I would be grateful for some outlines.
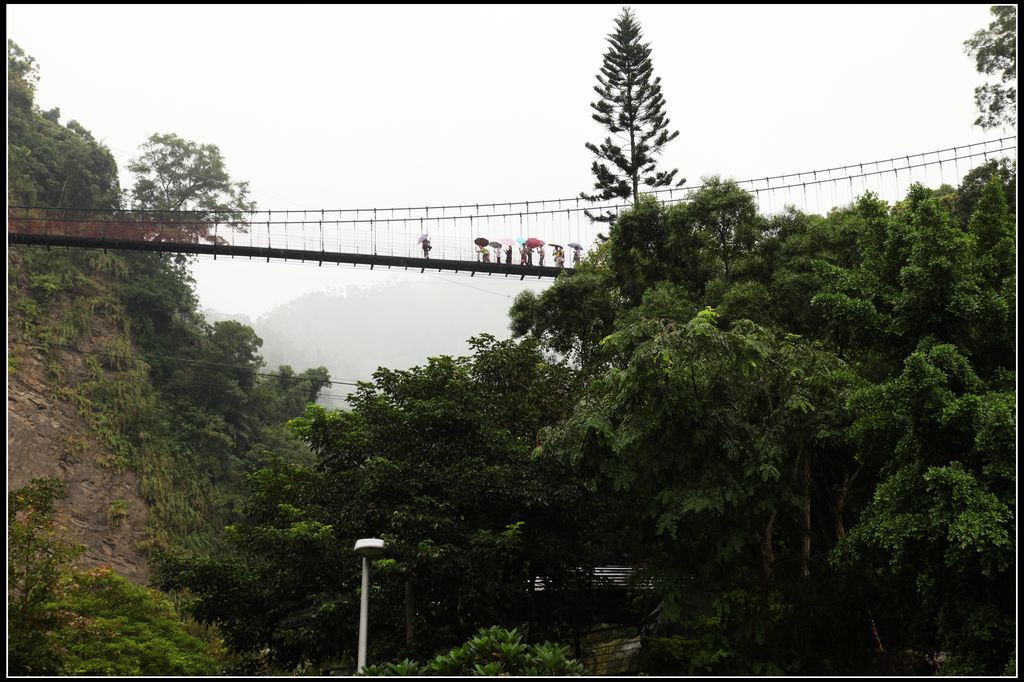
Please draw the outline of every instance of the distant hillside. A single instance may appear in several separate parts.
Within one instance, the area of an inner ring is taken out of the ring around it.
[[[424,278],[422,282],[398,282],[369,287],[350,287],[342,291],[310,293],[276,308],[255,320],[241,314],[232,315],[209,309],[202,311],[209,322],[231,319],[250,325],[265,342],[260,350],[271,372],[280,364],[290,364],[296,368],[326,366],[334,380],[348,381],[367,380],[379,366],[400,369],[423,364],[429,356],[468,354],[468,337],[486,332],[504,340],[510,336],[507,312],[512,302],[511,298],[484,295],[478,290],[457,286],[450,282]],[[321,404],[340,405],[352,387],[336,384],[323,392],[342,398],[321,397]]]

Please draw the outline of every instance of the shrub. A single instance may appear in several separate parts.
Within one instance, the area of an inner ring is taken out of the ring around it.
[[[529,645],[523,643],[520,635],[515,629],[507,630],[497,626],[489,628],[483,628],[471,639],[447,653],[438,656],[425,665],[407,659],[397,663],[390,663],[365,667],[361,674],[371,676],[415,676],[419,675],[462,676],[470,675],[479,676],[555,676],[582,675],[583,665],[570,657],[568,647],[548,642]]]

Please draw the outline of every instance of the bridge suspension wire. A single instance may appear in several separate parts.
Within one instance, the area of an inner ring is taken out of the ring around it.
[[[965,149],[969,151],[978,146],[983,148],[982,154],[994,153],[1016,147],[1005,147],[1001,149],[989,150],[987,145],[994,144],[1002,145],[1005,141],[1017,139],[1015,135],[929,151],[901,155],[884,159],[860,162],[827,168],[745,179],[734,181],[740,185],[764,182],[770,185],[771,181],[812,176],[817,182],[817,174],[854,169],[862,169],[864,165],[877,166],[882,163],[891,163],[895,169],[895,161],[906,160],[908,167],[921,167],[925,164],[910,165],[910,158],[925,158],[932,155],[936,155],[936,162],[956,161],[958,151]],[[428,218],[430,211],[475,208],[478,213],[480,206],[490,206],[493,213],[500,206],[507,206],[511,214],[511,206],[525,206],[524,214],[542,214],[546,211],[529,211],[529,204],[543,204],[579,200],[579,196],[548,199],[516,201],[476,202],[472,204],[451,204],[379,208],[383,211],[404,211],[410,216],[415,211],[423,211]],[[673,187],[648,189],[641,193],[656,195],[669,192],[671,201],[676,191],[693,191],[701,189],[703,185],[689,187]],[[338,208],[334,209],[319,209],[333,214],[356,213],[356,222],[359,218],[359,213],[379,210],[374,208]],[[593,202],[591,206],[579,210],[615,208],[627,207],[632,204],[601,205],[603,202]],[[183,211],[171,209],[145,209],[132,212],[151,213],[180,213]],[[61,207],[67,211],[95,211],[96,209]],[[943,160],[938,156],[948,152],[954,152],[951,157]],[[274,210],[266,209],[255,213],[271,212]],[[17,208],[31,208],[24,206],[13,206]]]
[[[207,241],[224,255],[232,249],[241,257],[305,259],[330,262],[419,268],[396,260],[418,257],[418,234],[429,234],[434,249],[430,258],[451,261],[449,269],[460,272],[460,261],[478,262],[481,256],[473,241],[478,237],[516,241],[512,231],[518,226],[518,238],[538,237],[548,243],[594,245],[602,223],[583,225],[581,214],[629,208],[632,202],[587,206],[577,197],[566,199],[462,205],[469,208],[441,206],[390,208],[351,209],[355,217],[342,217],[347,210],[316,209],[250,210],[240,216],[215,216],[204,220],[204,213],[114,209],[52,209],[11,206],[8,215],[9,235],[20,233],[90,239],[102,246],[130,243],[127,248],[167,251],[171,248],[143,246],[147,241],[183,244],[184,252],[209,254],[209,247],[189,249],[187,245]],[[858,192],[874,191],[887,200],[899,201],[907,183],[930,179],[928,168],[938,165],[941,180],[961,181],[961,164],[972,170],[978,160],[1009,156],[1016,148],[1011,136],[996,140],[807,172],[768,176],[734,183],[754,195],[759,211],[771,215],[799,201],[808,213],[812,202],[817,213],[854,200]],[[665,207],[686,202],[707,185],[670,189],[655,198]],[[518,273],[479,268],[472,270],[507,276]],[[956,177],[948,178],[946,171],[950,161]],[[312,240],[306,231],[307,224],[318,233]],[[418,220],[420,233],[409,233]],[[565,265],[576,265],[571,253]],[[388,244],[388,254],[381,254],[384,242]],[[72,217],[89,210],[92,216]],[[386,240],[379,235],[386,229]]]
[[[875,165],[875,170],[842,176],[838,178],[826,178],[799,180],[799,174],[785,176],[798,177],[798,181],[793,183],[752,188],[751,191],[775,191],[784,189],[791,190],[799,188],[805,190],[808,185],[816,185],[842,179],[861,178],[892,173],[935,165],[941,162],[937,160],[890,168],[878,168],[878,164],[891,160],[887,159],[879,162],[866,162],[858,166]],[[510,212],[492,213],[475,216],[471,215],[447,216],[443,219],[453,221],[468,220],[472,217],[483,218],[493,218],[515,216],[534,216],[558,214],[564,211],[581,212],[594,209],[617,209],[633,207],[630,202],[610,205],[560,209],[547,209],[527,211],[515,213]],[[292,225],[325,223],[340,225],[357,225],[369,222],[365,219],[294,220],[271,220],[271,215],[276,210],[256,211],[268,213],[268,220],[260,221],[260,225]],[[998,149],[963,155],[944,160],[944,162],[969,159],[1017,149],[1013,146],[1003,146]],[[139,214],[160,213],[164,211],[133,210],[67,209],[62,208],[51,210],[68,211],[90,211],[94,213],[116,213]],[[692,193],[707,188],[706,184],[685,189],[687,193],[686,197],[668,201],[667,205],[685,202]],[[181,225],[181,220],[166,219],[164,220],[147,220],[146,225]],[[49,220],[59,222],[76,222],[75,218],[45,218]],[[734,181],[738,184],[744,182],[765,182],[765,177],[754,180]],[[115,218],[109,219],[93,220],[92,222],[122,222]],[[13,206],[10,208],[44,210],[38,207]],[[441,217],[435,216],[436,226],[441,229]],[[401,219],[386,218],[382,221],[397,221]],[[516,201],[505,205],[516,205]],[[425,217],[420,216],[421,225]],[[329,213],[335,211],[324,209]],[[26,220],[34,220],[30,217]]]

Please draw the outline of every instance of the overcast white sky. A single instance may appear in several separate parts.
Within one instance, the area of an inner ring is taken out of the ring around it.
[[[252,195],[263,209],[327,208],[505,201],[572,196],[593,184],[586,142],[599,142],[606,134],[590,117],[595,79],[621,4],[602,5],[426,6],[229,5],[221,6],[7,5],[7,35],[39,62],[38,102],[43,109],[60,106],[63,121],[77,119],[110,147],[122,168],[122,187],[133,184],[125,165],[149,134],[172,132],[197,142],[219,145],[233,179],[250,181]],[[832,6],[632,5],[653,51],[654,74],[661,77],[668,116],[681,135],[667,147],[659,167],[676,169],[693,184],[712,172],[740,179],[891,157],[999,137],[974,127],[973,89],[982,81],[961,43],[991,21],[988,5]],[[424,275],[221,259],[200,261],[195,270],[202,305],[256,316],[307,291]],[[464,293],[476,286],[482,304],[493,306],[530,283],[435,275],[431,280],[453,279]]]

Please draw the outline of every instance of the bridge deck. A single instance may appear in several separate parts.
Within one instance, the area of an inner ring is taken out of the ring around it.
[[[17,232],[8,232],[8,243],[54,247],[66,247],[199,254],[233,258],[238,257],[276,259],[323,263],[343,263],[376,267],[463,272],[468,272],[473,276],[478,273],[492,275],[544,278],[555,278],[561,273],[574,274],[575,269],[546,266],[480,262],[461,260],[352,253],[194,242],[156,241]]]

